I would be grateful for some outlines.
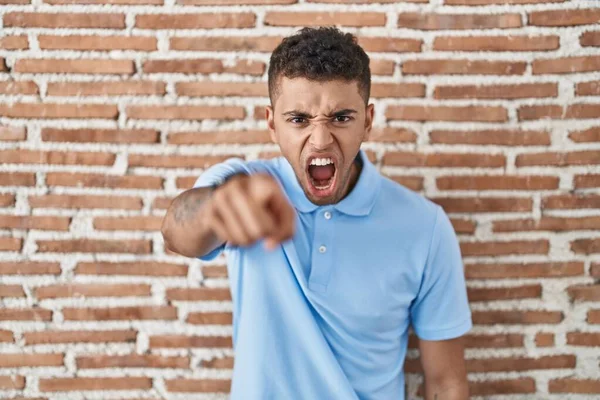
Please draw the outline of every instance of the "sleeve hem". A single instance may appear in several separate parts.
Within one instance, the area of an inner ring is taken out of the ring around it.
[[[414,331],[420,339],[427,340],[444,340],[456,338],[461,336],[471,330],[472,326],[471,314],[459,324],[455,326],[450,328],[440,329],[420,329],[416,327],[413,327]]]

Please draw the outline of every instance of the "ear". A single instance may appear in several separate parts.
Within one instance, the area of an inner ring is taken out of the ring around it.
[[[365,131],[364,140],[362,141],[367,141],[370,137],[371,132],[373,123],[374,115],[374,104],[370,104],[366,107],[365,118]]]
[[[277,143],[277,141],[274,122],[274,111],[272,106],[267,106],[266,109],[266,118],[270,136],[271,140],[275,143]]]

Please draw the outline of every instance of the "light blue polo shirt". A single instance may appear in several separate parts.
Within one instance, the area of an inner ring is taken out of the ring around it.
[[[233,303],[233,338],[235,357],[231,394],[232,400],[405,399],[403,367],[408,342],[408,329],[411,324],[418,337],[427,340],[441,340],[459,337],[472,327],[459,246],[453,227],[441,207],[422,196],[382,176],[361,150],[363,167],[354,189],[340,203],[324,206],[313,205],[305,195],[289,163],[282,157],[266,161],[245,161],[232,159],[212,167],[200,176],[195,186],[208,186],[236,173],[269,173],[280,183],[297,212],[296,234],[293,238],[272,251],[265,250],[262,241],[250,247],[223,246],[200,258],[209,261],[225,249]]]

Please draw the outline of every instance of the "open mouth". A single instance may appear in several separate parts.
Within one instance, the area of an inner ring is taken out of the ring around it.
[[[336,165],[333,158],[329,157],[317,157],[310,159],[308,167],[308,174],[311,191],[313,195],[320,197],[325,197],[330,195],[333,191],[336,179]]]

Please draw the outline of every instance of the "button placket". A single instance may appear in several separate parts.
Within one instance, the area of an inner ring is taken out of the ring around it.
[[[333,242],[335,225],[333,219],[333,213],[329,210],[318,211],[315,222],[314,238],[313,239],[311,260],[312,264],[309,280],[309,289],[317,291],[326,291],[333,266]]]

